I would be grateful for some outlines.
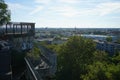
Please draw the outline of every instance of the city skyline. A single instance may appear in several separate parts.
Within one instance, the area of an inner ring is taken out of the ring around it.
[[[118,0],[81,0],[23,0],[25,1],[17,0],[5,0],[5,1],[8,5],[8,6],[11,11],[11,21],[20,22],[35,22],[38,29],[38,27],[41,28],[45,27],[52,28],[75,28],[73,27],[80,28],[119,28],[120,26],[120,22],[119,24],[120,18],[120,1]]]

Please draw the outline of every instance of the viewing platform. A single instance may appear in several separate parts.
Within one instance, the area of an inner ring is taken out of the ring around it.
[[[0,32],[0,38],[4,39],[14,37],[14,38],[17,37],[32,36],[34,36],[35,32],[35,23],[19,22],[10,22],[6,24],[5,23],[2,27],[1,25]]]

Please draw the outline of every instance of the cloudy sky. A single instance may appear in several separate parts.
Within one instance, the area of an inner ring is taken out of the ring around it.
[[[42,27],[63,28],[69,27],[72,28],[76,27],[79,28],[96,28],[94,27],[101,28],[120,28],[120,0],[6,0],[4,1],[8,4],[10,11],[11,9],[11,21],[22,22],[34,22],[36,23],[36,27]]]

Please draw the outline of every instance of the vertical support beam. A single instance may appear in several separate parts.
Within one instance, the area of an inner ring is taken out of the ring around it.
[[[13,34],[15,34],[15,24],[13,24]]]
[[[14,33],[18,33],[18,26],[17,28],[18,24],[16,24],[16,30],[15,28],[16,32]]]
[[[33,23],[33,27],[34,37],[35,35],[35,23]]]
[[[6,25],[6,29],[5,33],[7,34],[7,23]]]
[[[9,23],[9,33],[12,33],[12,30],[11,23]]]
[[[28,27],[29,25],[27,23],[27,34],[28,32]]]
[[[24,31],[22,32],[26,32],[25,27],[26,27],[25,23],[23,27]]]
[[[32,34],[34,37],[35,33],[35,24],[33,22],[31,25]]]
[[[22,34],[24,31],[24,24],[22,24]]]
[[[21,35],[22,33],[22,24],[20,22],[21,30]]]
[[[26,31],[26,25],[24,23],[24,27],[23,28],[25,33]]]

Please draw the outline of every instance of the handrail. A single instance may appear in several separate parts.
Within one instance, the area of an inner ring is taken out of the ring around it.
[[[30,70],[32,74],[35,79],[36,80],[42,80],[41,76],[39,75],[37,74],[39,73],[35,72],[34,68],[31,67],[33,66],[28,60],[28,58],[24,58],[26,63]]]

